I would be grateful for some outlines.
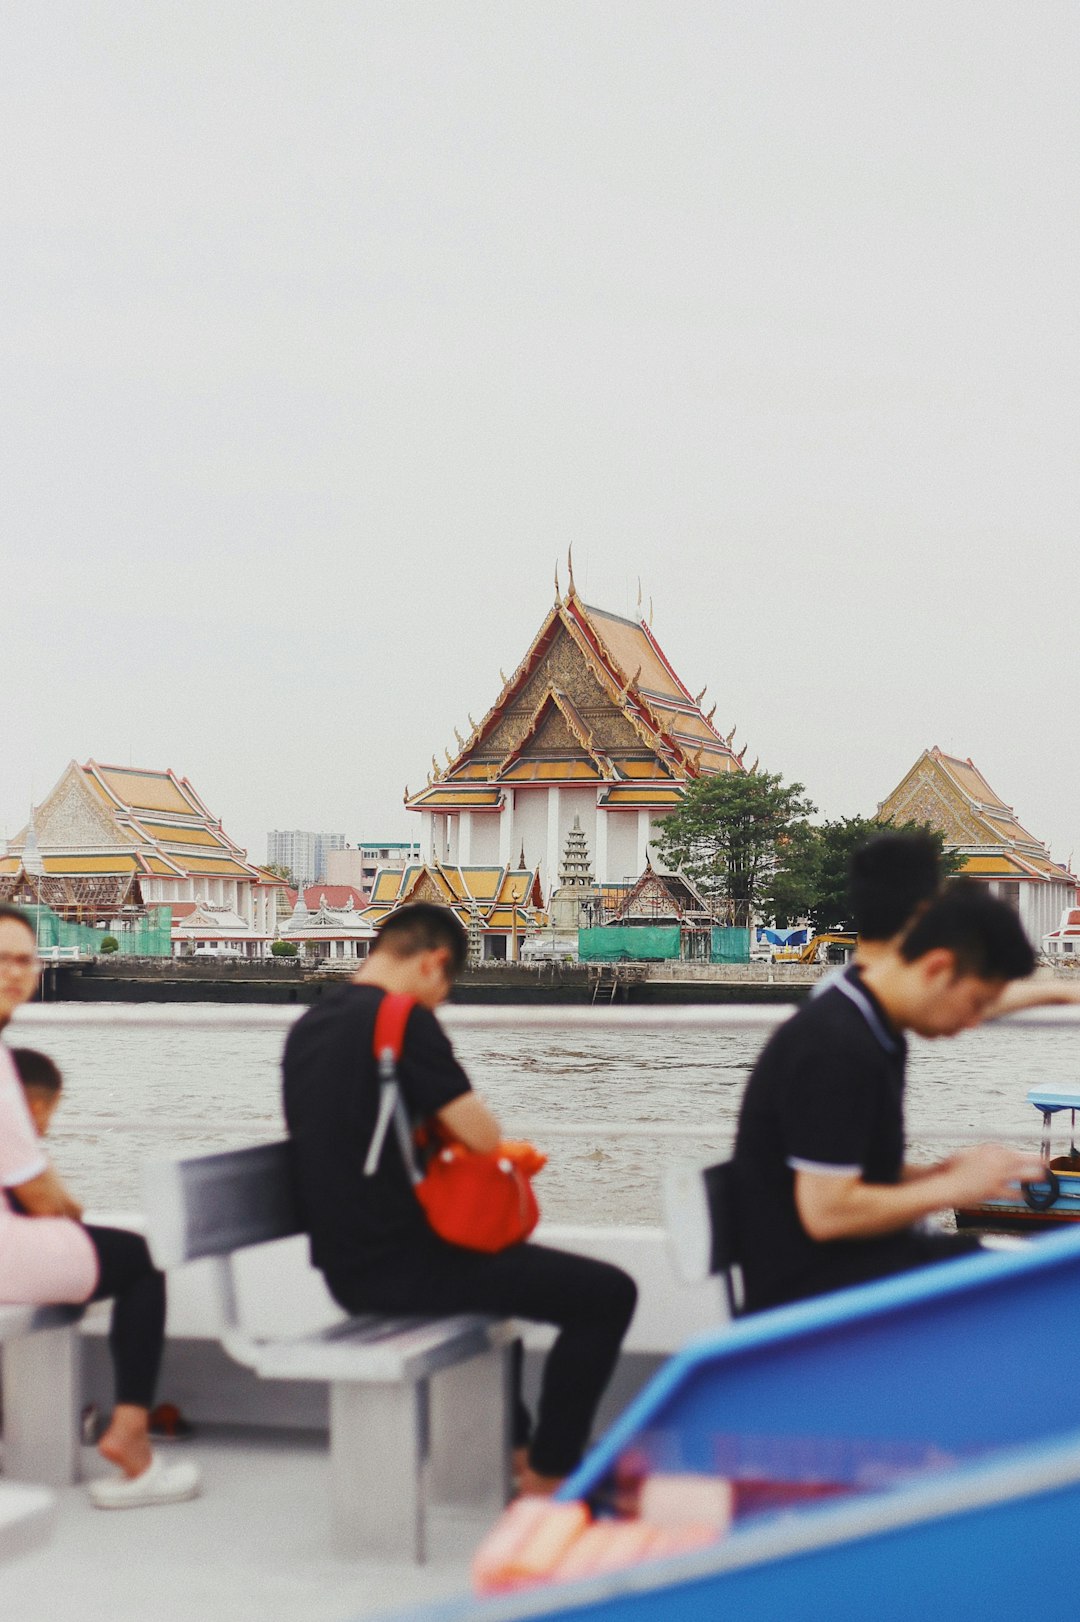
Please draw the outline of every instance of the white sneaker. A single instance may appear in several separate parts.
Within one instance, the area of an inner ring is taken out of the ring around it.
[[[118,1509],[177,1503],[195,1498],[201,1490],[201,1477],[197,1466],[189,1461],[165,1465],[155,1453],[149,1468],[137,1477],[110,1476],[89,1483],[88,1494],[95,1507],[106,1509]]]

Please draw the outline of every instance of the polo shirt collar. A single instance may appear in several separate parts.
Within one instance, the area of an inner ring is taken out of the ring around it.
[[[903,1038],[893,1031],[880,1004],[863,981],[857,967],[852,964],[836,982],[836,990],[850,1000],[857,1008],[880,1046],[890,1054],[902,1053],[905,1049]]]

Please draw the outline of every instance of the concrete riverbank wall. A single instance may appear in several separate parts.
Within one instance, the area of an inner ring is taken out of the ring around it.
[[[789,1002],[803,998],[822,971],[794,965],[758,965],[705,966],[672,964],[644,965],[502,965],[465,970],[454,989],[454,1003],[669,1004],[747,1002]],[[43,973],[42,1000],[88,1002],[204,1002],[292,1004],[312,1003],[343,982],[342,974],[316,970],[293,962],[265,962],[99,959],[80,963],[47,964]]]

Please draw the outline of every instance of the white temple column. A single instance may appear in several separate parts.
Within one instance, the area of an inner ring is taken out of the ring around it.
[[[421,861],[426,864],[430,863],[433,859],[434,823],[434,812],[425,809],[421,814],[421,828],[420,851]]]
[[[606,809],[598,806],[596,812],[594,847],[593,853],[594,861],[594,872],[597,884],[602,885],[609,882],[608,865],[608,814]]]
[[[514,833],[515,790],[508,788],[503,790],[503,806],[500,813],[499,834],[499,862],[502,867],[510,867],[517,853],[513,851]]]
[[[549,896],[558,884],[558,874],[560,854],[559,837],[560,789],[555,786],[548,790],[547,813],[547,850],[544,876],[546,888]]]
[[[651,831],[651,813],[645,809],[639,809],[638,813],[637,840],[637,867],[636,871],[638,876],[644,871],[648,860],[648,847]]]
[[[470,865],[472,861],[472,849],[473,815],[471,811],[464,810],[459,813],[458,820],[457,861],[459,865]]]

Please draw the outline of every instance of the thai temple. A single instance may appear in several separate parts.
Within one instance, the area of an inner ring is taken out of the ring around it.
[[[527,868],[523,860],[516,866],[462,864],[435,860],[410,865],[402,872],[387,868],[378,872],[370,904],[364,909],[363,920],[375,928],[395,908],[407,902],[429,901],[451,907],[469,932],[472,961],[518,961],[524,941],[548,924],[538,868]]]
[[[72,761],[49,796],[33,810],[28,825],[8,843],[6,856],[0,857],[0,899],[43,905],[73,922],[109,925],[156,905],[171,905],[174,950],[214,937],[241,955],[260,956],[276,932],[276,909],[281,880],[248,862],[245,852],[232,841],[186,779],[173,772],[109,766],[90,761],[83,765]]]
[[[280,938],[293,944],[308,957],[339,966],[355,968],[358,961],[366,956],[377,931],[365,913],[366,897],[354,886],[317,883],[283,891],[285,906],[291,908],[281,925]]]
[[[520,852],[520,869],[536,874],[545,896],[558,884],[560,859],[572,829],[580,830],[599,887],[634,883],[646,868],[655,825],[678,804],[688,783],[702,775],[743,770],[745,750],[733,752],[734,728],[725,739],[712,721],[716,706],[703,712],[704,689],[694,697],[675,673],[646,620],[632,620],[583,603],[576,591],[571,571],[569,590],[557,598],[525,655],[479,723],[469,718],[469,736],[456,732],[457,750],[441,767],[434,758],[425,789],[405,797],[407,807],[421,814],[424,863],[505,872]]]
[[[1051,858],[1048,848],[1019,823],[1012,808],[997,795],[972,761],[948,755],[936,747],[925,750],[896,788],[877,808],[882,820],[926,822],[943,834],[946,844],[964,858],[962,874],[987,883],[995,894],[1014,905],[1033,944],[1040,949],[1048,932],[1054,930],[1063,913],[1077,904],[1077,876]]]

